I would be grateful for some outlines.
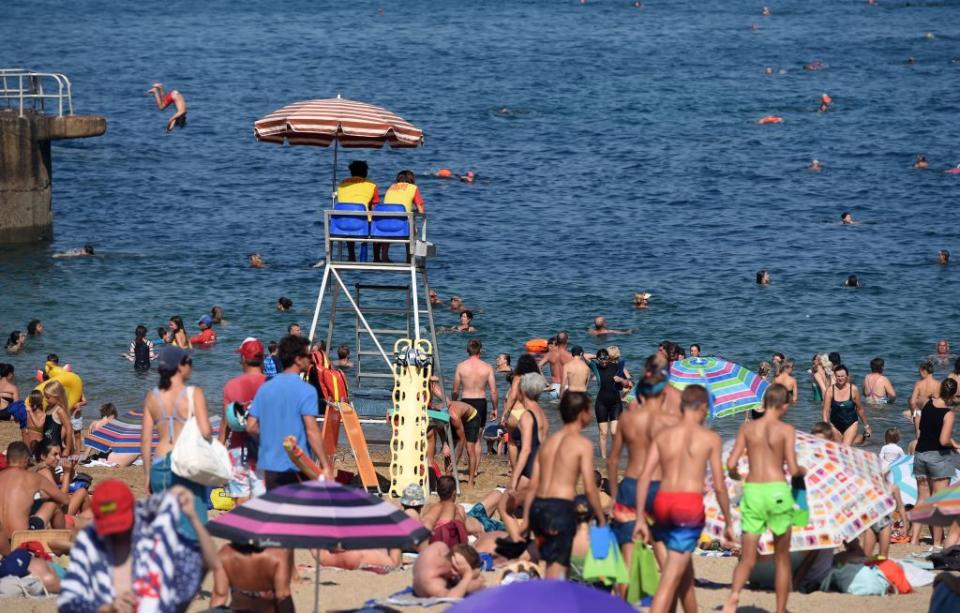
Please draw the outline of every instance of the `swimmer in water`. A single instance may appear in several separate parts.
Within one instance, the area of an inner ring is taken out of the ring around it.
[[[906,60],[905,63],[909,65],[912,65],[917,63],[917,61],[913,56],[909,56]]]
[[[163,110],[172,104],[175,104],[176,112],[167,123],[166,132],[171,132],[175,126],[182,128],[186,126],[187,122],[187,106],[183,96],[178,90],[172,90],[165,94],[162,83],[154,83],[147,93],[153,95],[158,109]]]
[[[644,309],[648,308],[648,302],[652,295],[648,292],[637,292],[634,296],[634,307],[637,309]]]
[[[825,93],[820,96],[820,105],[817,112],[827,112],[832,102],[832,98],[827,94]]]
[[[774,70],[773,68],[769,66],[765,68],[764,73],[764,74],[768,76],[772,76],[774,74]]]
[[[756,273],[756,284],[761,285],[766,285],[770,284],[770,276],[767,270],[763,269]]]
[[[824,69],[825,65],[820,61],[819,60],[804,64],[803,69],[809,71],[815,71]]]
[[[818,159],[814,159],[809,163],[808,169],[812,172],[819,172],[823,170],[822,163]]]
[[[849,275],[843,284],[843,287],[852,288],[856,288],[863,287],[856,275]]]
[[[431,288],[428,293],[429,299],[431,305],[435,305],[442,304],[442,300],[440,299],[436,289]]]
[[[948,265],[950,256],[950,252],[945,249],[941,249],[938,253],[938,263],[941,265]]]
[[[852,217],[852,214],[848,211],[846,211],[841,214],[841,225],[855,225],[856,223]]]
[[[914,162],[913,167],[917,169],[927,169],[929,165],[923,153],[918,153]]]
[[[468,170],[465,175],[459,176],[460,181],[468,183],[474,183],[476,178],[476,174],[472,171]]]
[[[956,167],[952,168],[949,169],[944,172],[947,174],[951,174],[956,175],[960,174],[960,165],[959,163]]]
[[[587,330],[588,334],[592,336],[599,336],[613,334],[632,334],[633,330],[628,329],[624,330],[611,329],[607,327],[605,319],[603,316],[597,316],[594,321],[594,328]]]
[[[263,268],[265,265],[261,255],[257,253],[249,255],[249,263],[251,267],[256,268]]]
[[[84,244],[81,248],[73,249],[52,255],[54,258],[77,257],[85,257],[94,255],[94,247],[90,244]]]
[[[761,11],[761,15],[765,17],[769,17],[772,14],[770,10],[767,6],[763,6]]]
[[[471,324],[474,316],[471,310],[463,310],[460,314],[460,323],[451,329],[456,332],[475,332],[476,328]]]
[[[773,115],[768,115],[758,119],[756,123],[760,125],[777,124],[783,123],[783,118],[779,116]]]

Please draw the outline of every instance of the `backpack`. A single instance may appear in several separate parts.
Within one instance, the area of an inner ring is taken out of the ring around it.
[[[149,370],[150,366],[150,353],[149,346],[142,339],[134,343],[134,370]]]

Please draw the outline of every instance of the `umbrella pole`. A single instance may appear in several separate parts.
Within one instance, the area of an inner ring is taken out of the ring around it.
[[[336,188],[337,184],[336,179],[337,168],[338,148],[338,140],[334,139],[335,146],[334,149],[334,153],[332,187],[331,195],[333,206],[336,202]]]
[[[317,550],[318,556],[317,554],[315,569],[315,604],[313,609],[314,613],[319,613],[319,591],[320,561],[319,550]]]

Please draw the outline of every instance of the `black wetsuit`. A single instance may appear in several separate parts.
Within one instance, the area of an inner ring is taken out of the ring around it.
[[[599,383],[600,387],[594,405],[596,418],[598,423],[604,423],[618,420],[622,407],[619,387],[613,378],[621,371],[618,363],[611,362],[604,366],[597,365],[597,370],[599,374]]]

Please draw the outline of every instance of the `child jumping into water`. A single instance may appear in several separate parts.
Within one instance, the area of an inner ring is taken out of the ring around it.
[[[653,475],[658,468],[662,474],[659,490],[653,502],[654,530],[657,539],[665,544],[668,552],[660,584],[651,606],[650,613],[662,613],[674,609],[678,596],[685,611],[697,611],[694,589],[694,571],[691,557],[705,523],[703,496],[708,464],[714,478],[722,481],[721,440],[718,434],[703,426],[708,410],[708,397],[705,387],[691,384],[681,393],[681,419],[677,425],[664,429],[655,438],[648,452],[645,466],[637,487],[637,517],[634,537],[651,544],[651,530],[647,523],[645,504]],[[733,536],[728,494],[724,486],[716,489],[718,503],[726,520],[724,534],[726,541],[733,541]]]
[[[732,591],[723,609],[725,613],[736,612],[740,594],[757,560],[757,548],[761,535],[769,529],[774,535],[775,583],[777,613],[785,613],[792,580],[790,548],[793,520],[793,501],[790,485],[784,479],[783,468],[785,464],[793,477],[802,477],[806,470],[797,464],[795,448],[795,428],[781,420],[790,405],[787,387],[775,383],[768,388],[763,398],[763,410],[740,427],[734,447],[727,461],[727,466],[731,479],[740,480],[737,467],[740,458],[746,450],[750,465],[740,504],[742,532],[742,551],[740,560],[733,574]]]
[[[186,126],[187,122],[187,106],[183,96],[178,90],[172,90],[165,94],[162,83],[154,83],[147,93],[153,95],[158,109],[162,110],[166,109],[169,105],[174,104],[176,109],[175,114],[167,121],[166,132],[171,132],[175,126],[182,128]]]

